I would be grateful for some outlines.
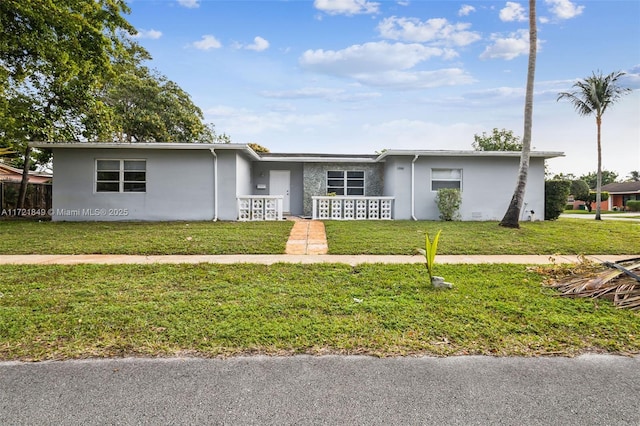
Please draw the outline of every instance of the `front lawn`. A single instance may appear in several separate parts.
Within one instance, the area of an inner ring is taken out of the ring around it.
[[[555,291],[541,286],[542,276],[519,265],[438,265],[437,272],[455,284],[454,290],[436,290],[428,286],[423,265],[363,265],[356,267],[338,264],[294,265],[237,265],[140,265],[4,266],[0,271],[0,360],[34,360],[124,356],[225,356],[245,354],[369,354],[378,356],[487,354],[492,355],[573,355],[586,351],[630,354],[640,352],[640,313],[616,309],[607,301],[559,298]]]
[[[511,229],[498,226],[498,222],[382,221],[325,221],[330,254],[388,254],[409,255],[416,254],[416,249],[424,247],[425,231],[433,237],[438,230],[442,229],[438,253],[444,255],[550,254],[619,254],[640,255],[640,223],[616,221],[593,221],[581,219],[561,219],[556,221],[536,222],[521,222],[521,229]]]
[[[155,255],[174,254],[178,255],[201,254],[283,254],[293,221],[267,222],[127,222],[117,223],[95,222],[45,222],[23,221],[0,221],[0,254],[100,254]]]

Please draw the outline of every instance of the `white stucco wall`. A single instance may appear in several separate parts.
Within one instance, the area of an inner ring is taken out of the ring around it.
[[[208,150],[160,150],[138,149],[54,149],[53,212],[52,221],[122,221],[141,220],[152,221],[175,220],[211,220],[214,215],[214,177],[213,157]],[[146,193],[95,193],[95,175],[96,159],[146,159]]]
[[[439,220],[439,211],[435,202],[437,191],[431,191],[431,170],[441,168],[462,169],[462,204],[459,212],[462,220],[501,220],[505,213],[515,188],[519,164],[519,157],[468,157],[454,156],[448,157],[432,156],[434,157],[422,156],[415,163],[415,217],[420,220]],[[392,176],[385,177],[385,194],[396,197],[394,219],[411,219],[411,161],[413,157],[399,157],[387,158],[387,174]],[[532,209],[535,213],[535,220],[544,219],[544,160],[540,158],[531,158],[528,180],[523,210],[523,220],[527,220]],[[394,186],[388,186],[391,181]]]

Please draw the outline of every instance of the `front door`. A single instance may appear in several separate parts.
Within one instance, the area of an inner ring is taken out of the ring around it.
[[[283,213],[290,213],[290,170],[271,170],[269,177],[269,191],[270,195],[283,195]]]

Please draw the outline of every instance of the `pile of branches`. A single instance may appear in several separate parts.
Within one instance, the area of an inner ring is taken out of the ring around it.
[[[605,262],[600,265],[588,267],[583,266],[573,273],[564,277],[557,278],[544,285],[559,290],[562,296],[575,297],[605,298],[611,300],[616,307],[634,310],[640,309],[640,258],[621,260],[615,263]]]

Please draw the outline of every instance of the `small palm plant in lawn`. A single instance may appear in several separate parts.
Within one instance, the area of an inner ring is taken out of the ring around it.
[[[438,230],[432,242],[427,231],[425,234],[425,249],[417,249],[421,254],[425,256],[425,263],[431,284],[437,288],[452,288],[452,284],[448,282],[445,282],[443,277],[437,276],[434,275],[435,258],[439,239],[442,230]]]

